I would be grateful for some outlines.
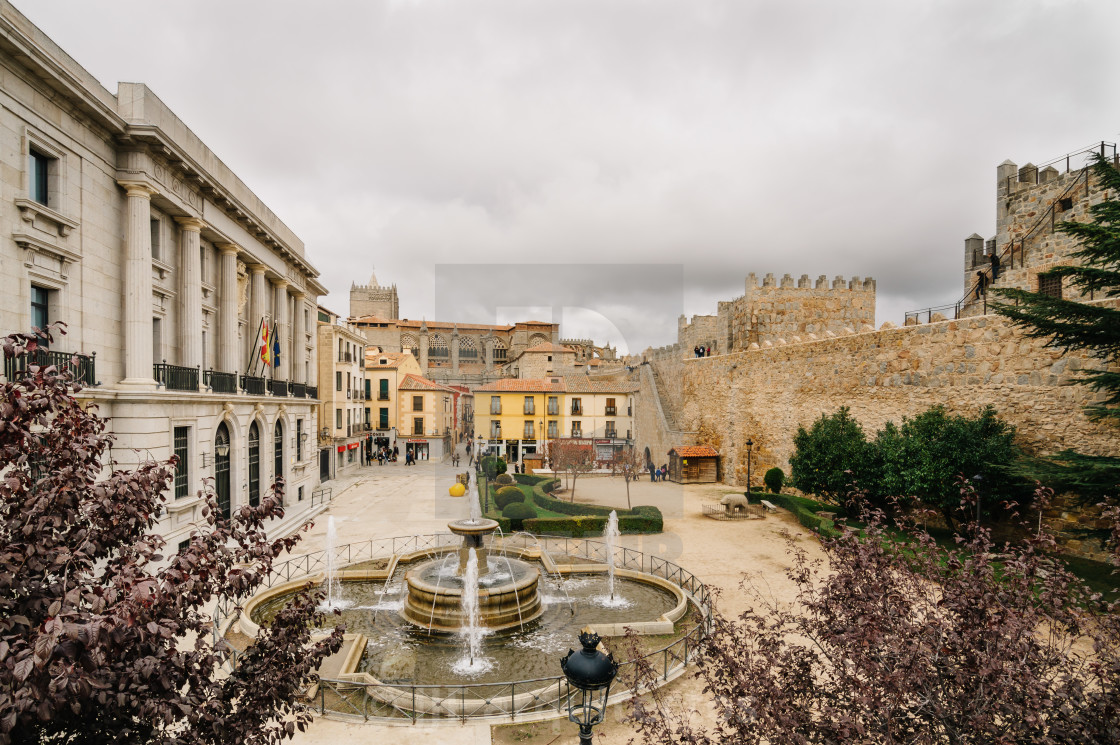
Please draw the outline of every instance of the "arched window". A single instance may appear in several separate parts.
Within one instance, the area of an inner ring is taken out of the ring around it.
[[[230,435],[226,423],[222,422],[218,426],[215,438],[215,488],[219,512],[224,519],[230,519],[231,513]]]
[[[507,360],[507,349],[505,344],[502,340],[498,339],[494,341],[493,357],[495,362],[503,362]]]
[[[549,343],[549,338],[541,334],[533,334],[530,338],[528,344],[530,348],[539,344]]]
[[[474,338],[469,336],[459,336],[459,354],[460,360],[472,362],[477,361],[479,356],[477,346]]]
[[[283,426],[281,421],[277,420],[275,428],[274,439],[274,479],[280,479],[284,477],[284,469]]]
[[[401,335],[400,340],[401,348],[402,352],[406,352],[411,354],[415,357],[419,357],[418,350],[418,343],[416,338],[411,334],[406,333]]]
[[[429,339],[429,347],[428,352],[429,358],[437,358],[444,359],[449,358],[449,349],[445,338],[439,334],[434,334]]]
[[[260,499],[260,445],[259,428],[255,421],[250,425],[248,440],[248,470],[249,506],[258,506]]]

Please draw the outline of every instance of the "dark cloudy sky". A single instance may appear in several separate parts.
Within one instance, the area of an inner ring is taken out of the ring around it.
[[[996,165],[1005,159],[1039,163],[1120,133],[1120,100],[1113,91],[1120,68],[1120,2],[1049,0],[838,0],[757,2],[752,0],[224,0],[149,2],[114,0],[16,0],[15,5],[112,91],[119,80],[145,82],[301,237],[331,294],[324,304],[345,313],[350,282],[376,275],[399,286],[402,315],[484,321],[526,316],[563,318],[566,334],[597,337],[635,350],[672,341],[678,313],[713,313],[718,300],[740,296],[747,272],[874,276],[878,281],[878,320],[901,322],[904,310],[955,301],[960,294],[963,238],[994,233]]]

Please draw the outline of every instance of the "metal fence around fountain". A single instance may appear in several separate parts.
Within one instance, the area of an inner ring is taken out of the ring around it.
[[[520,715],[566,714],[568,683],[562,675],[553,677],[504,682],[451,684],[369,683],[321,678],[309,706],[318,713],[368,719],[430,719],[513,718]],[[639,658],[648,662],[664,682],[686,667],[712,624],[712,599],[709,588],[689,571],[669,560],[624,547],[615,547],[615,567],[641,572],[670,581],[686,592],[691,602],[700,610],[701,620],[680,638]],[[451,532],[370,540],[336,547],[336,561],[348,566],[404,554],[458,548],[462,539]],[[562,556],[606,563],[607,547],[602,540],[540,535],[536,536],[551,557]],[[262,584],[264,589],[316,574],[326,568],[326,550],[320,550],[277,563]],[[238,652],[221,637],[225,621],[240,612],[240,605],[222,596],[216,605],[213,623],[215,647],[226,654],[227,666],[235,668]],[[630,660],[620,664],[620,680],[625,680],[638,660]],[[628,688],[612,696],[611,704],[628,697]]]

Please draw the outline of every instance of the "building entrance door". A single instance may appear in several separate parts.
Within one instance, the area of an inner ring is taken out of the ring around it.
[[[224,519],[231,519],[231,486],[230,463],[230,439],[228,429],[224,421],[218,427],[215,439],[215,488],[219,512]]]
[[[320,449],[320,482],[325,482],[330,480],[330,448]]]

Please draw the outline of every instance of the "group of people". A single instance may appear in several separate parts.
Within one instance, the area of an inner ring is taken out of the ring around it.
[[[998,279],[1001,263],[998,254],[994,252],[990,255],[990,269],[991,275],[990,279],[983,270],[977,271],[977,276],[975,296],[978,301],[986,292],[988,285]]]
[[[703,357],[709,357],[711,354],[711,347],[709,346],[698,345],[694,347],[694,356],[698,358]]]
[[[383,466],[387,462],[396,462],[399,455],[399,448],[395,445],[391,450],[386,446],[382,446],[376,452],[375,457],[378,462],[378,464]]]
[[[667,464],[664,464],[659,467],[654,467],[649,470],[651,482],[665,481],[668,473],[668,468]]]

